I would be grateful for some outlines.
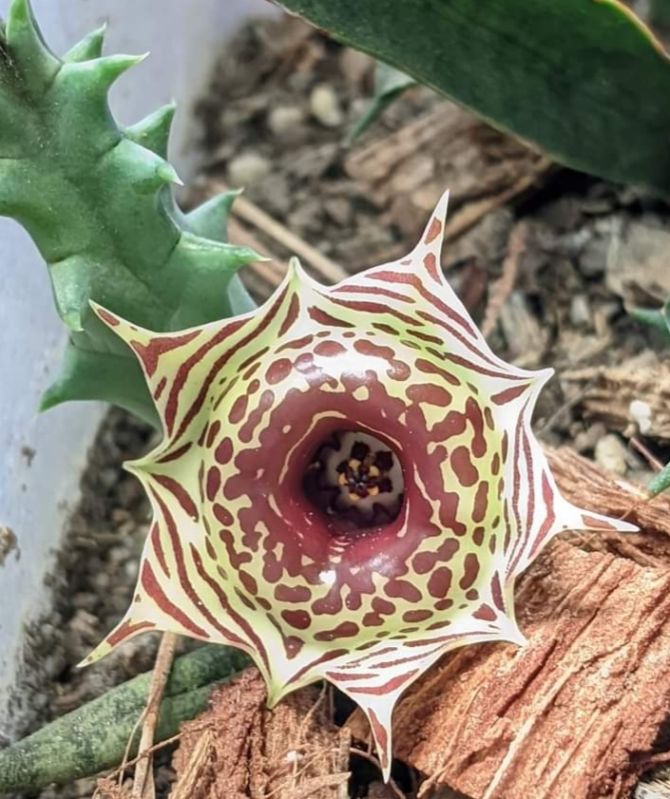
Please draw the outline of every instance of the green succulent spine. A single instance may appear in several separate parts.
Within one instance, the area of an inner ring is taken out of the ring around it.
[[[60,374],[42,398],[43,410],[69,400],[101,399],[124,407],[157,424],[154,406],[136,361],[129,349],[102,325],[89,308],[91,299],[145,327],[163,331],[177,330],[243,312],[253,307],[236,274],[239,268],[258,258],[252,250],[225,243],[225,221],[234,195],[223,195],[184,215],[173,200],[172,184],[180,180],[166,156],[174,105],[161,108],[134,126],[123,128],[114,119],[108,106],[108,91],[115,81],[143,57],[122,55],[102,56],[104,27],[91,33],[61,58],[53,54],[43,40],[27,0],[12,0],[6,22],[0,21],[0,215],[12,217],[27,230],[47,264],[58,313],[70,332]]]

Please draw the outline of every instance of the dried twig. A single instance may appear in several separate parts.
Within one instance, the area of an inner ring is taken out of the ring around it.
[[[335,283],[348,277],[348,273],[338,264],[331,259],[321,254],[318,250],[290,231],[284,226],[252,202],[243,196],[238,196],[232,208],[233,216],[249,224],[292,253],[301,258],[304,263],[328,282]],[[208,187],[214,193],[230,189],[224,184],[217,181]]]
[[[176,633],[167,632],[163,634],[157,655],[152,677],[146,709],[143,718],[142,732],[138,750],[141,754],[153,746],[160,705],[173,660],[177,639]],[[155,799],[155,788],[151,772],[153,759],[150,755],[138,761],[135,772],[131,797],[135,799]]]
[[[91,799],[105,799],[105,791],[109,792],[112,785],[117,791],[122,790],[123,776],[124,771],[128,768],[147,758],[155,752],[179,741],[182,737],[182,732],[177,734],[154,745],[135,757],[135,758],[124,763],[109,773],[107,776],[98,778],[96,790]],[[116,776],[117,782],[113,783]]]
[[[500,313],[502,308],[512,292],[517,278],[520,257],[526,249],[528,236],[528,225],[523,221],[514,226],[510,234],[508,245],[507,254],[504,260],[500,279],[496,281],[492,288],[482,325],[482,334],[487,339],[495,328]]]
[[[632,436],[629,441],[630,446],[643,456],[647,463],[654,471],[658,472],[663,469],[663,465],[638,438],[637,436]]]

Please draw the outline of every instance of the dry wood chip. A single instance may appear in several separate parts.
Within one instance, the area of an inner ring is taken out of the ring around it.
[[[562,383],[584,393],[580,403],[586,417],[604,421],[608,429],[629,432],[637,430],[642,434],[665,442],[670,441],[670,364],[660,361],[648,365],[634,366],[629,362],[625,367],[607,367],[587,368],[566,372],[561,375]]]
[[[271,711],[265,705],[266,694],[264,682],[256,669],[248,669],[239,678],[217,690],[212,696],[210,709],[182,727],[183,736],[173,762],[177,775],[177,783],[172,795],[176,799],[323,799],[341,799],[347,795],[349,738],[348,730],[340,730],[329,720],[323,691],[315,687],[305,688],[289,696]]]
[[[366,186],[371,200],[383,209],[390,209],[389,218],[410,238],[417,238],[444,188],[449,186],[451,193],[451,212],[445,231],[446,240],[455,238],[478,222],[483,216],[526,190],[550,171],[553,166],[548,159],[508,136],[475,119],[472,115],[455,105],[445,102],[392,134],[353,151],[346,161],[345,166],[349,175]]]

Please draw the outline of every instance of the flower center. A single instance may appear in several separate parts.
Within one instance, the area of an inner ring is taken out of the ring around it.
[[[304,475],[303,488],[308,499],[333,522],[340,522],[341,526],[363,529],[382,526],[396,519],[400,512],[404,496],[404,483],[402,470],[398,456],[390,447],[379,439],[365,432],[349,430],[335,432],[317,448]]]

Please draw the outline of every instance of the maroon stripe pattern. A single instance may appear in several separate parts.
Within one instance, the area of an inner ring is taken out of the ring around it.
[[[313,282],[295,262],[274,297],[258,310],[240,317],[171,334],[146,331],[96,306],[96,312],[136,353],[163,423],[164,439],[154,452],[127,466],[144,483],[155,516],[144,549],[135,599],[123,620],[87,660],[91,662],[145,629],[165,630],[238,647],[253,656],[267,683],[271,704],[302,685],[325,678],[343,690],[366,711],[385,775],[391,767],[393,706],[402,692],[447,651],[469,643],[498,640],[524,642],[514,617],[513,581],[551,538],[566,529],[629,529],[628,525],[573,507],[560,496],[530,425],[535,401],[550,372],[530,372],[505,363],[492,352],[443,275],[440,263],[447,199],[443,197],[416,248],[407,258],[367,270],[330,289]],[[318,449],[343,431],[372,437],[397,456],[403,484],[397,517],[361,529],[339,525],[332,515],[315,508],[303,490],[303,478]]]

